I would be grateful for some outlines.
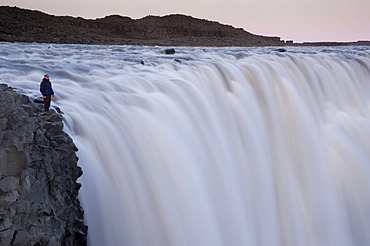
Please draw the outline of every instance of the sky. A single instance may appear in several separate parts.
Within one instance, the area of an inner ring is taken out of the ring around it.
[[[16,6],[28,9],[36,10],[55,15],[65,15],[90,19],[101,18],[112,14],[116,14],[137,19],[150,15],[161,16],[171,14],[183,14],[203,19],[211,20],[241,28],[254,34],[269,36],[278,36],[285,40],[293,40],[294,42],[347,41],[370,40],[370,0],[62,0],[0,0],[0,5]]]

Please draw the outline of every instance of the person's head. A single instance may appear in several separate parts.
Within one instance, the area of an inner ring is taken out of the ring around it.
[[[49,79],[49,75],[47,74],[45,74],[44,77],[45,79]]]

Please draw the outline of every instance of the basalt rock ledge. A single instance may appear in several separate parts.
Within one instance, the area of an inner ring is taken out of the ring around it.
[[[27,96],[21,95],[6,85],[0,83],[0,245],[49,245],[87,245],[87,228],[83,222],[83,211],[77,198],[80,184],[76,182],[77,178],[82,175],[82,171],[77,165],[76,147],[71,139],[63,130],[62,117],[54,110],[48,115],[44,115],[42,111],[42,105],[32,102]]]

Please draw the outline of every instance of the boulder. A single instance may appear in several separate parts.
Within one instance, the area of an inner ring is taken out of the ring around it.
[[[287,52],[287,50],[283,48],[280,48],[275,50],[278,52]]]
[[[173,48],[169,48],[171,49],[166,49],[161,52],[163,54],[175,54],[175,49]]]

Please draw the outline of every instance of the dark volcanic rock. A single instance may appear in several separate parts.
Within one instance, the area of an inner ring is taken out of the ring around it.
[[[87,228],[83,223],[83,212],[77,197],[80,184],[76,183],[77,178],[82,175],[82,171],[77,165],[76,148],[69,136],[62,131],[63,125],[61,116],[54,111],[49,115],[42,115],[42,105],[38,105],[30,101],[28,97],[20,95],[4,85],[0,85],[0,245],[86,245]]]
[[[161,52],[164,54],[175,54],[176,50],[175,52],[175,49],[171,48],[172,49],[166,49]]]
[[[275,51],[279,52],[287,52],[287,50],[283,48],[280,48]]]
[[[267,37],[252,34],[240,28],[235,28],[229,25],[225,25],[212,21],[194,18],[190,16],[176,14],[161,17],[155,16],[149,16],[136,20],[126,17],[115,15],[105,17],[100,19],[90,20],[65,16],[59,17],[46,14],[41,12],[22,9],[15,7],[0,6],[0,41],[17,42],[62,43],[105,44],[155,45],[174,46],[251,46],[282,45],[285,43],[278,37]]]

